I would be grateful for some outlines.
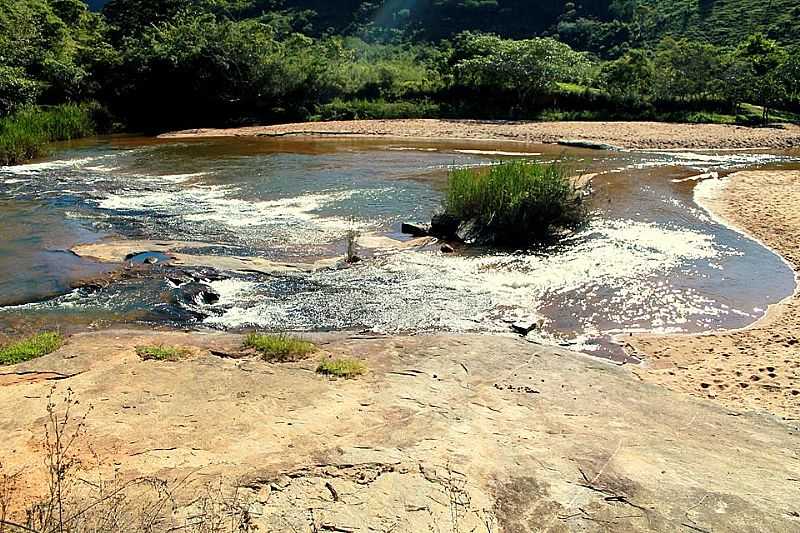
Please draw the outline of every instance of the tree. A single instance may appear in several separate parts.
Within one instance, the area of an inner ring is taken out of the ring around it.
[[[776,41],[767,38],[760,34],[753,34],[736,50],[737,59],[741,60],[749,71],[752,87],[751,94],[755,101],[762,106],[762,119],[765,125],[769,122],[769,113],[772,106],[784,97],[786,88],[782,82],[779,68],[787,59],[787,52],[780,47]]]
[[[721,77],[723,66],[723,52],[716,46],[687,39],[680,39],[666,38],[660,42],[657,48],[654,63],[654,79],[656,96],[663,99],[687,99],[714,96],[718,91],[718,81]]]
[[[622,57],[616,60],[605,63],[601,68],[600,81],[604,88],[614,96],[642,100],[649,98],[654,93],[654,86],[655,70],[653,62],[645,51],[636,49],[628,52]]]
[[[554,88],[560,82],[582,82],[587,75],[590,63],[584,54],[572,50],[569,46],[550,38],[537,38],[514,41],[487,34],[475,34],[466,32],[458,36],[455,43],[453,59],[453,69],[458,83],[468,86],[494,88],[514,91],[519,106],[526,104],[530,97]]]

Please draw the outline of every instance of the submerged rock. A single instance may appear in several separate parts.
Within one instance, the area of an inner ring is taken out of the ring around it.
[[[401,223],[401,232],[404,234],[411,235],[415,237],[424,237],[430,235],[430,226],[426,225],[410,223]]]
[[[518,334],[522,336],[526,336],[533,331],[541,328],[544,320],[540,317],[536,317],[517,321],[511,324],[510,325],[511,330]]]
[[[443,240],[456,240],[456,234],[462,221],[457,217],[444,213],[436,214],[432,217],[429,234]]]
[[[583,139],[560,139],[557,143],[563,146],[611,151],[622,151],[620,147],[601,142]]]
[[[220,295],[214,291],[211,287],[198,282],[192,282],[180,287],[178,298],[182,302],[200,306],[209,305],[216,303],[220,300]]]

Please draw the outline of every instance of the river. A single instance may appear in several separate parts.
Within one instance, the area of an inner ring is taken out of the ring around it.
[[[696,176],[722,175],[742,168],[800,168],[799,154],[757,151],[633,151],[607,152],[529,144],[331,139],[213,139],[172,141],[126,136],[112,136],[59,145],[49,160],[0,169],[0,327],[7,334],[31,329],[140,324],[188,328],[263,329],[276,331],[361,330],[379,333],[448,331],[507,333],[511,322],[543,316],[542,328],[529,334],[531,341],[558,344],[618,359],[623,357],[612,336],[633,331],[693,332],[742,327],[761,317],[768,306],[793,293],[794,273],[782,259],[758,243],[716,222],[693,201]],[[599,173],[592,181],[591,220],[586,228],[556,247],[531,252],[479,249],[443,255],[436,246],[366,253],[367,260],[350,267],[326,268],[304,273],[225,272],[221,275],[195,276],[219,299],[188,302],[168,265],[156,265],[150,274],[121,279],[102,287],[72,289],[78,280],[96,277],[119,267],[78,257],[69,251],[76,244],[119,238],[193,241],[193,255],[259,257],[281,262],[308,261],[343,255],[348,231],[405,240],[398,230],[402,221],[426,221],[440,206],[449,166],[481,166],[512,157],[565,161],[578,173]]]

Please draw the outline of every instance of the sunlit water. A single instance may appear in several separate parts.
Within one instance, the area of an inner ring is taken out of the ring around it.
[[[334,140],[210,140],[183,142],[117,138],[78,143],[61,149],[51,161],[0,169],[0,305],[0,322],[11,328],[22,319],[49,323],[138,322],[235,329],[256,327],[274,330],[362,329],[379,332],[475,331],[508,332],[510,322],[542,315],[546,319],[543,329],[531,335],[534,340],[569,344],[585,350],[609,352],[609,335],[633,330],[694,331],[744,326],[762,315],[767,306],[790,294],[794,286],[793,272],[780,258],[757,243],[716,223],[692,201],[695,176],[709,177],[735,169],[798,166],[790,155],[755,152],[600,152],[528,145],[502,146],[473,143],[401,143]],[[228,273],[224,279],[202,281],[219,295],[219,301],[186,306],[160,266],[153,277],[120,282],[101,290],[68,290],[74,279],[94,275],[106,268],[65,252],[73,244],[111,236],[202,241],[192,253],[264,257],[279,260],[306,260],[342,254],[348,230],[398,237],[401,221],[426,221],[439,206],[448,166],[483,165],[508,157],[526,157],[547,161],[566,158],[577,172],[601,172],[593,181],[592,220],[582,232],[555,248],[532,253],[483,250],[448,256],[433,248],[380,253],[353,267],[282,276]]]

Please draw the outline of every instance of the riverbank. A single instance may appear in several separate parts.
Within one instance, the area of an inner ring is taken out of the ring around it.
[[[737,331],[700,335],[655,335],[635,336],[626,340],[630,350],[645,361],[644,367],[633,370],[642,380],[696,396],[710,399],[728,408],[740,410],[765,410],[791,420],[800,420],[800,300],[797,293],[791,298],[770,308],[766,316],[751,327]],[[719,183],[709,182],[697,198],[706,208],[729,224],[754,237],[781,255],[797,270],[800,266],[800,212],[796,209],[800,202],[800,171],[748,171],[735,173]]]
[[[631,149],[679,149],[790,148],[800,146],[800,125],[787,125],[782,128],[754,128],[741,126],[710,124],[683,124],[648,122],[546,122],[425,119],[365,120],[320,122],[245,127],[225,129],[194,129],[162,134],[161,138],[186,138],[248,136],[289,136],[298,135],[321,136],[329,135],[367,137],[438,139],[463,139],[513,141],[533,143],[557,143],[563,140],[586,140]]]
[[[80,479],[90,482],[117,471],[116,485],[106,476],[106,490],[142,476],[166,481],[170,495],[159,530],[181,526],[180,518],[188,515],[211,520],[216,504],[230,521],[244,515],[263,531],[584,531],[598,522],[607,531],[739,530],[786,531],[798,527],[795,479],[800,479],[800,464],[794,451],[800,444],[796,428],[756,414],[742,414],[632,379],[628,370],[587,356],[510,337],[459,335],[391,337],[338,334],[311,335],[321,352],[304,361],[274,365],[241,351],[242,336],[228,334],[115,330],[77,334],[54,354],[0,371],[0,424],[5,443],[0,454],[5,473],[22,471],[11,507],[19,510],[44,491],[42,445],[49,391],[55,386],[55,410],[60,412],[67,387],[79,403],[72,408],[76,422],[88,411],[80,437],[69,453],[81,461]],[[353,380],[331,380],[314,373],[321,357],[355,357],[366,363],[368,374]],[[143,361],[135,352],[140,344],[184,347],[185,355],[178,361]],[[114,500],[114,517],[138,509],[151,510],[145,493],[133,491]],[[92,490],[79,482],[69,490]],[[104,513],[109,505],[99,505],[91,512]]]

